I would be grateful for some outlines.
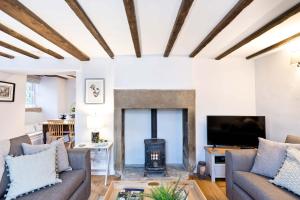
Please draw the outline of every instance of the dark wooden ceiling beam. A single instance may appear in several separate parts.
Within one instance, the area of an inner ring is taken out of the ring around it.
[[[1,23],[0,24],[0,30],[11,36],[16,38],[25,43],[29,45],[46,53],[58,59],[64,59],[64,57],[53,51],[42,46],[28,38],[24,36],[13,30]]]
[[[246,59],[250,59],[257,56],[265,53],[272,50],[277,48],[285,44],[298,37],[300,37],[300,32],[298,33],[293,35],[272,45],[265,48],[246,57]]]
[[[77,1],[78,0],[65,0],[69,6],[81,21],[89,31],[103,48],[106,52],[111,58],[114,58],[114,54],[102,36],[97,29],[93,23],[87,15],[83,9]]]
[[[297,3],[296,5],[286,11],[269,22],[251,34],[221,54],[214,59],[219,60],[248,43],[276,26],[280,24],[291,17],[300,12],[300,3]]]
[[[173,26],[172,31],[169,38],[164,54],[164,57],[168,57],[172,49],[180,31],[182,27],[190,9],[192,5],[194,0],[182,0],[175,22]]]
[[[7,14],[18,21],[34,31],[46,39],[50,41],[56,45],[72,55],[78,59],[82,61],[88,61],[89,57],[82,52],[70,42],[61,35],[35,14],[21,3],[17,0],[1,0],[0,3],[0,9]]]
[[[0,41],[0,46],[4,47],[11,50],[27,56],[35,59],[39,59],[39,57],[31,53],[19,48],[9,44],[3,41]]]
[[[67,75],[72,78],[76,78],[76,76],[74,75]]]
[[[0,56],[5,57],[11,59],[13,59],[15,57],[13,56],[3,52],[0,52]]]
[[[55,75],[43,75],[46,77],[54,78],[58,78],[66,80],[69,78],[63,77],[65,76]]]
[[[214,28],[201,42],[189,56],[191,57],[195,57],[199,52],[213,40],[218,34],[234,20],[250,3],[254,1],[252,0],[239,0],[236,4],[225,16]]]
[[[136,17],[134,4],[134,0],[123,0],[124,5],[127,17],[128,23],[130,28],[132,40],[134,45],[136,56],[137,57],[141,57],[141,54],[140,45],[138,32],[137,25]]]

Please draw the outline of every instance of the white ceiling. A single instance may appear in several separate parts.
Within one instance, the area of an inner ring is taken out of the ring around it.
[[[163,55],[172,28],[181,2],[181,0],[135,0],[136,13],[138,25],[142,55]],[[299,2],[299,0],[254,0],[247,8],[210,43],[196,57],[213,58],[245,37],[272,19]],[[106,53],[73,12],[64,0],[19,0],[26,6],[35,13],[57,31],[90,57],[108,57]],[[130,55],[135,56],[133,45],[123,3],[123,0],[78,0],[80,4],[86,12],[106,41],[116,56],[125,55]],[[239,0],[195,0],[172,50],[170,56],[188,56],[201,41]],[[270,45],[300,31],[300,13],[283,23],[229,55],[228,57],[239,56],[246,56]],[[72,57],[71,55],[45,39],[10,17],[0,10],[0,22],[46,47],[66,57]],[[48,55],[0,31],[0,39],[42,57],[50,57]],[[1,47],[1,51],[20,57],[24,56]]]

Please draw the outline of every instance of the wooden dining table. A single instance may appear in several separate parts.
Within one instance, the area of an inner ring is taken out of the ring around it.
[[[48,122],[46,121],[47,122],[43,122],[42,130],[43,134],[43,143],[46,144],[47,142],[47,133],[49,130],[48,126]],[[71,120],[64,120],[63,129],[63,130],[66,136],[67,135],[70,133],[68,133],[69,131],[69,121]]]

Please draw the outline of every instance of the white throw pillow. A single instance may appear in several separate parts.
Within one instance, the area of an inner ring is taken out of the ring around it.
[[[19,156],[17,157],[7,156],[5,160],[7,165],[10,179],[10,185],[8,191],[6,195],[6,200],[14,199],[20,196],[41,188],[55,184],[61,182],[56,172],[56,147],[52,147],[47,150],[36,154]]]
[[[57,151],[57,162],[58,172],[69,171],[67,170],[72,170],[69,163],[67,151],[65,147],[63,139],[59,139],[54,141],[50,144],[34,145],[23,143],[22,144],[23,151],[25,155],[31,155],[45,150],[50,148],[52,146],[56,147]]]
[[[298,195],[300,195],[300,152],[298,149],[292,148],[288,148],[287,153],[287,157],[282,167],[277,175],[274,179],[269,181],[277,185],[285,188],[293,192]]]
[[[300,144],[296,144],[282,143],[268,140],[261,138],[259,138],[259,145],[257,153],[254,164],[251,170],[251,172],[265,176],[273,178],[275,177],[282,165],[286,157],[286,149],[289,147],[293,147],[299,149],[300,149]]]

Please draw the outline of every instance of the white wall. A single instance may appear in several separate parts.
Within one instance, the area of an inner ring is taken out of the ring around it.
[[[300,117],[300,69],[295,66],[290,65],[290,52],[283,50],[256,60],[255,65],[256,95],[257,115],[266,115],[267,129],[267,137],[273,140],[284,141],[287,134],[292,134],[300,136],[300,125],[299,121]]]
[[[46,118],[44,116],[43,112],[25,112],[25,125],[31,125],[40,123],[46,120]]]
[[[76,84],[75,79],[71,79],[65,80],[61,78],[53,77],[42,77],[38,87],[37,102],[37,106],[42,107],[43,121],[49,119],[56,119],[62,114],[66,114],[70,113],[71,104],[72,106],[75,102],[76,97]],[[34,121],[35,116],[31,114],[25,116],[27,117],[26,121]],[[40,122],[42,121],[37,121]]]
[[[67,110],[65,111],[69,113],[71,111],[71,107],[76,104],[76,79],[69,79],[67,80],[66,81],[65,93],[66,95],[66,108]]]
[[[188,58],[180,57],[175,57],[165,58],[160,56],[158,57],[144,57],[140,59],[133,57],[123,57],[116,59],[113,66],[114,70],[114,88],[123,89],[192,89],[193,87],[192,75],[193,71],[192,59]]]
[[[178,57],[163,58],[161,57],[145,57],[138,59],[134,57],[120,57],[113,60],[105,59],[96,59],[84,64],[80,75],[77,75],[77,101],[78,111],[77,126],[78,132],[83,134],[77,135],[77,142],[90,140],[90,134],[86,127],[86,117],[89,113],[98,112],[102,117],[103,121],[106,125],[102,132],[108,138],[113,139],[113,89],[195,89],[197,93],[196,102],[196,116],[197,160],[204,160],[204,152],[203,148],[206,143],[206,124],[205,119],[206,115],[218,114],[227,115],[256,115],[255,99],[254,65],[252,61],[248,61],[244,59],[226,59],[218,61],[207,59],[194,59]],[[84,95],[84,78],[106,78],[106,103],[102,105],[87,105],[83,103]]]
[[[256,115],[255,102],[255,88],[254,75],[255,75],[253,62],[242,59],[226,59],[226,58],[219,61],[208,59],[196,59],[193,63],[193,84],[196,91],[196,128],[197,160],[204,160],[204,147],[207,143],[206,118],[207,115]]]
[[[131,56],[121,56],[112,60],[103,58],[92,59],[88,62],[80,62],[73,59],[66,59],[59,61],[44,58],[39,60],[25,59],[27,60],[15,59],[10,62],[0,62],[0,69],[4,68],[8,70],[22,71],[27,70],[40,71],[43,65],[43,71],[77,71],[76,88],[76,133],[76,143],[90,141],[90,131],[86,127],[86,117],[95,112],[100,116],[103,127],[100,131],[101,135],[109,139],[113,140],[113,114],[114,108],[113,89],[195,89],[197,93],[196,108],[197,160],[204,160],[204,152],[203,147],[206,143],[206,129],[205,116],[209,114],[238,114],[245,115],[256,114],[255,102],[254,63],[243,59],[223,59],[219,61],[198,58],[192,59],[184,57],[174,57],[164,58],[160,56],[145,56],[138,58]],[[88,105],[84,103],[84,82],[85,78],[105,78],[106,100],[105,104],[93,105]]]
[[[97,59],[84,63],[81,70],[76,72],[76,112],[75,133],[76,131],[75,140],[76,143],[85,142],[91,141],[91,130],[88,129],[86,123],[87,116],[97,113],[97,115],[100,119],[99,123],[100,123],[102,127],[100,130],[100,137],[108,139],[113,141],[113,105],[114,104],[113,97],[113,78],[112,74],[113,70],[109,59]],[[84,87],[86,78],[105,78],[105,104],[84,104],[85,91]],[[96,168],[105,168],[105,163],[101,162],[94,162],[93,165]],[[113,163],[114,158],[112,156],[111,160],[110,171],[113,175],[114,172]]]
[[[65,101],[64,97],[65,95],[63,92],[65,87],[64,83],[63,85],[64,80],[58,78],[46,77],[42,77],[38,88],[37,101],[37,105],[41,107],[42,107],[43,111],[42,110],[45,119],[57,119],[59,115],[60,114],[64,112],[65,108]]]
[[[1,127],[0,140],[5,139],[7,139],[19,136],[24,134],[25,132],[24,128],[25,118],[25,89],[26,77],[25,75],[6,73],[0,72],[0,81],[11,82],[16,84],[15,97],[15,98],[14,102],[0,102],[0,123]]]

